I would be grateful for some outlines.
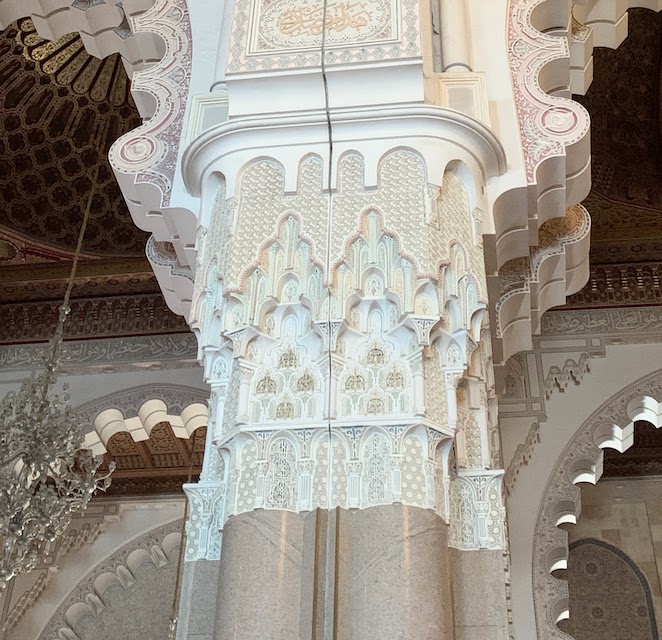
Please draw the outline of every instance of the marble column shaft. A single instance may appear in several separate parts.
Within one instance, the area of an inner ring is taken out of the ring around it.
[[[384,505],[365,510],[319,510],[299,514],[281,511],[253,511],[230,518],[225,529],[221,562],[215,640],[254,640],[260,638],[275,640],[382,640],[387,637],[408,640],[451,640],[453,636],[449,551],[447,545],[447,525],[432,511],[400,505]]]

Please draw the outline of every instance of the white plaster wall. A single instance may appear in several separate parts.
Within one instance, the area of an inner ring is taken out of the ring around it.
[[[546,403],[547,421],[541,424],[541,440],[534,450],[531,460],[520,472],[513,490],[508,499],[508,514],[511,556],[512,595],[514,635],[516,640],[530,640],[536,637],[536,629],[532,587],[532,558],[534,537],[539,507],[550,475],[565,447],[594,411],[625,387],[659,368],[662,360],[662,344],[638,344],[632,345],[608,346],[605,358],[591,360],[591,372],[586,374],[579,385],[569,387],[564,393],[556,392]],[[512,451],[520,442],[512,443],[513,435],[521,436],[521,430],[515,425],[509,425],[506,418],[500,422],[505,449]]]

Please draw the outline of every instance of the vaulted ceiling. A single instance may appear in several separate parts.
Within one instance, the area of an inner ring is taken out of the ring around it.
[[[43,246],[42,257],[47,257],[50,249],[52,257],[70,254],[75,247],[83,211],[90,191],[94,190],[90,220],[86,233],[83,250],[91,257],[112,256],[143,257],[147,235],[133,224],[107,158],[109,148],[118,137],[139,125],[141,120],[131,96],[129,79],[117,54],[100,61],[86,53],[79,35],[69,35],[53,43],[38,37],[31,19],[22,19],[5,31],[0,41],[0,159],[0,206],[3,212],[0,229],[5,235]],[[7,262],[12,260],[12,248],[5,242],[0,260]],[[39,253],[27,250],[36,258]]]

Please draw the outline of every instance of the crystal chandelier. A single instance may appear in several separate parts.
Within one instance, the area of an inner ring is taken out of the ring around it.
[[[70,310],[69,302],[92,199],[92,187],[85,211],[63,304],[59,307],[59,315],[55,331],[45,355],[45,370],[37,376],[24,380],[19,391],[7,394],[0,405],[0,590],[5,588],[13,577],[34,568],[39,559],[50,554],[52,543],[65,532],[74,514],[85,510],[95,490],[108,488],[114,463],[104,475],[97,473],[103,459],[84,447],[84,425],[69,405],[67,385],[63,385],[61,395],[55,393],[58,367],[62,359],[64,325]]]

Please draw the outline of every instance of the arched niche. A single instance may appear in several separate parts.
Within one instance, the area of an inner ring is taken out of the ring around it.
[[[570,545],[566,575],[568,581],[570,617],[558,626],[576,640],[659,640],[650,585],[638,565],[622,550],[603,541],[589,538],[577,540]]]
[[[581,512],[581,484],[597,484],[602,474],[604,450],[609,449],[622,453],[633,444],[634,423],[645,420],[657,428],[662,426],[660,398],[662,400],[662,371],[658,370],[623,388],[605,402],[584,421],[567,443],[557,460],[545,488],[539,508],[533,547],[533,587],[538,636],[540,640],[572,638],[563,630],[570,615],[568,585],[562,572],[568,568],[568,541],[567,526],[576,524]]]

